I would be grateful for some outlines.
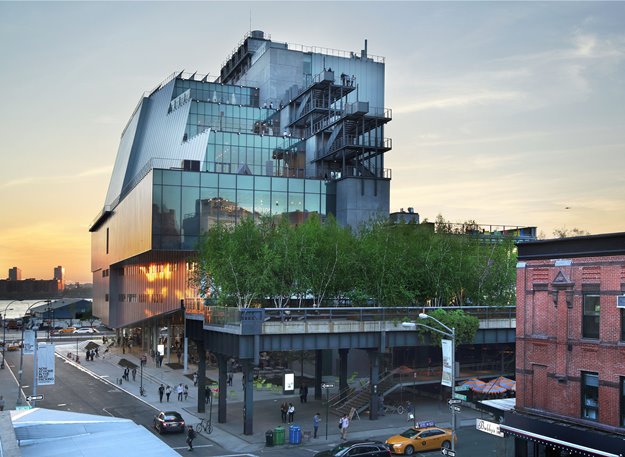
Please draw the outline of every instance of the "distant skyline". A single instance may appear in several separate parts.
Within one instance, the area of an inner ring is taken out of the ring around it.
[[[16,265],[24,278],[52,279],[54,266],[64,265],[68,282],[91,282],[89,224],[102,209],[121,133],[141,96],[176,71],[218,74],[221,65],[251,28],[265,31],[275,41],[359,52],[367,38],[369,53],[386,57],[386,107],[393,109],[393,118],[384,135],[394,140],[384,166],[392,169],[391,212],[413,206],[422,219],[434,220],[438,214],[455,223],[472,219],[481,224],[533,226],[549,238],[556,228],[578,228],[592,233],[625,232],[625,2],[81,2],[0,2],[0,48],[4,60],[0,80],[4,91],[0,114],[0,136],[3,162],[0,171],[0,278]]]

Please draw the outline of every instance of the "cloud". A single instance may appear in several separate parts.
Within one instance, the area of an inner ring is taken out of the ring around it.
[[[455,96],[444,96],[408,105],[397,107],[393,111],[398,114],[404,114],[417,112],[434,109],[464,108],[473,105],[485,105],[493,103],[516,101],[524,98],[523,93],[516,91],[503,91],[479,90],[472,93],[467,93]]]
[[[90,177],[100,175],[106,175],[111,173],[112,169],[112,165],[110,166],[106,166],[89,169],[87,169],[71,175],[43,176],[33,176],[12,180],[4,183],[0,185],[0,188],[7,188],[28,185],[35,183],[57,183],[59,182],[64,183],[69,181],[76,180],[86,177]]]

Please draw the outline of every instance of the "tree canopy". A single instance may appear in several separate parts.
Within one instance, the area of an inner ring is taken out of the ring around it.
[[[462,233],[446,229],[447,225],[440,215],[435,224],[393,223],[386,220],[373,221],[355,231],[342,227],[331,217],[323,221],[314,214],[299,225],[291,225],[286,218],[279,219],[267,217],[256,220],[247,217],[235,225],[214,224],[203,236],[199,245],[195,282],[205,293],[221,304],[243,308],[258,304],[264,306],[334,306],[338,304],[385,306],[506,305],[514,303],[516,251],[512,239],[485,240],[469,228]],[[473,222],[464,224],[470,228]]]

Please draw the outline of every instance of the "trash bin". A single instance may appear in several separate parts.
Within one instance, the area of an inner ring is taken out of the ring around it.
[[[298,445],[301,444],[301,427],[296,425],[293,425],[289,427],[289,443]]]
[[[268,447],[272,447],[274,443],[273,438],[273,432],[272,430],[268,430],[266,433],[266,446]]]
[[[279,426],[274,428],[273,435],[273,441],[275,445],[284,445],[285,433],[284,427]]]

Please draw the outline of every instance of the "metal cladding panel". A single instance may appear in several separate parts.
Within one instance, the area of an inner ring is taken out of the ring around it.
[[[113,202],[120,194],[125,184],[125,179],[131,155],[135,142],[140,121],[145,115],[146,107],[149,103],[149,99],[143,97],[138,108],[134,113],[126,128],[122,134],[107,194],[105,204],[110,206]]]
[[[132,179],[151,159],[166,159],[169,168],[173,163],[187,159],[192,160],[204,161],[208,139],[208,132],[197,136],[183,143],[183,137],[191,106],[190,100],[170,112],[170,105],[176,80],[175,78],[151,96],[151,101],[141,137],[137,154],[132,156],[129,166],[128,180]],[[158,161],[154,164],[158,166]]]

